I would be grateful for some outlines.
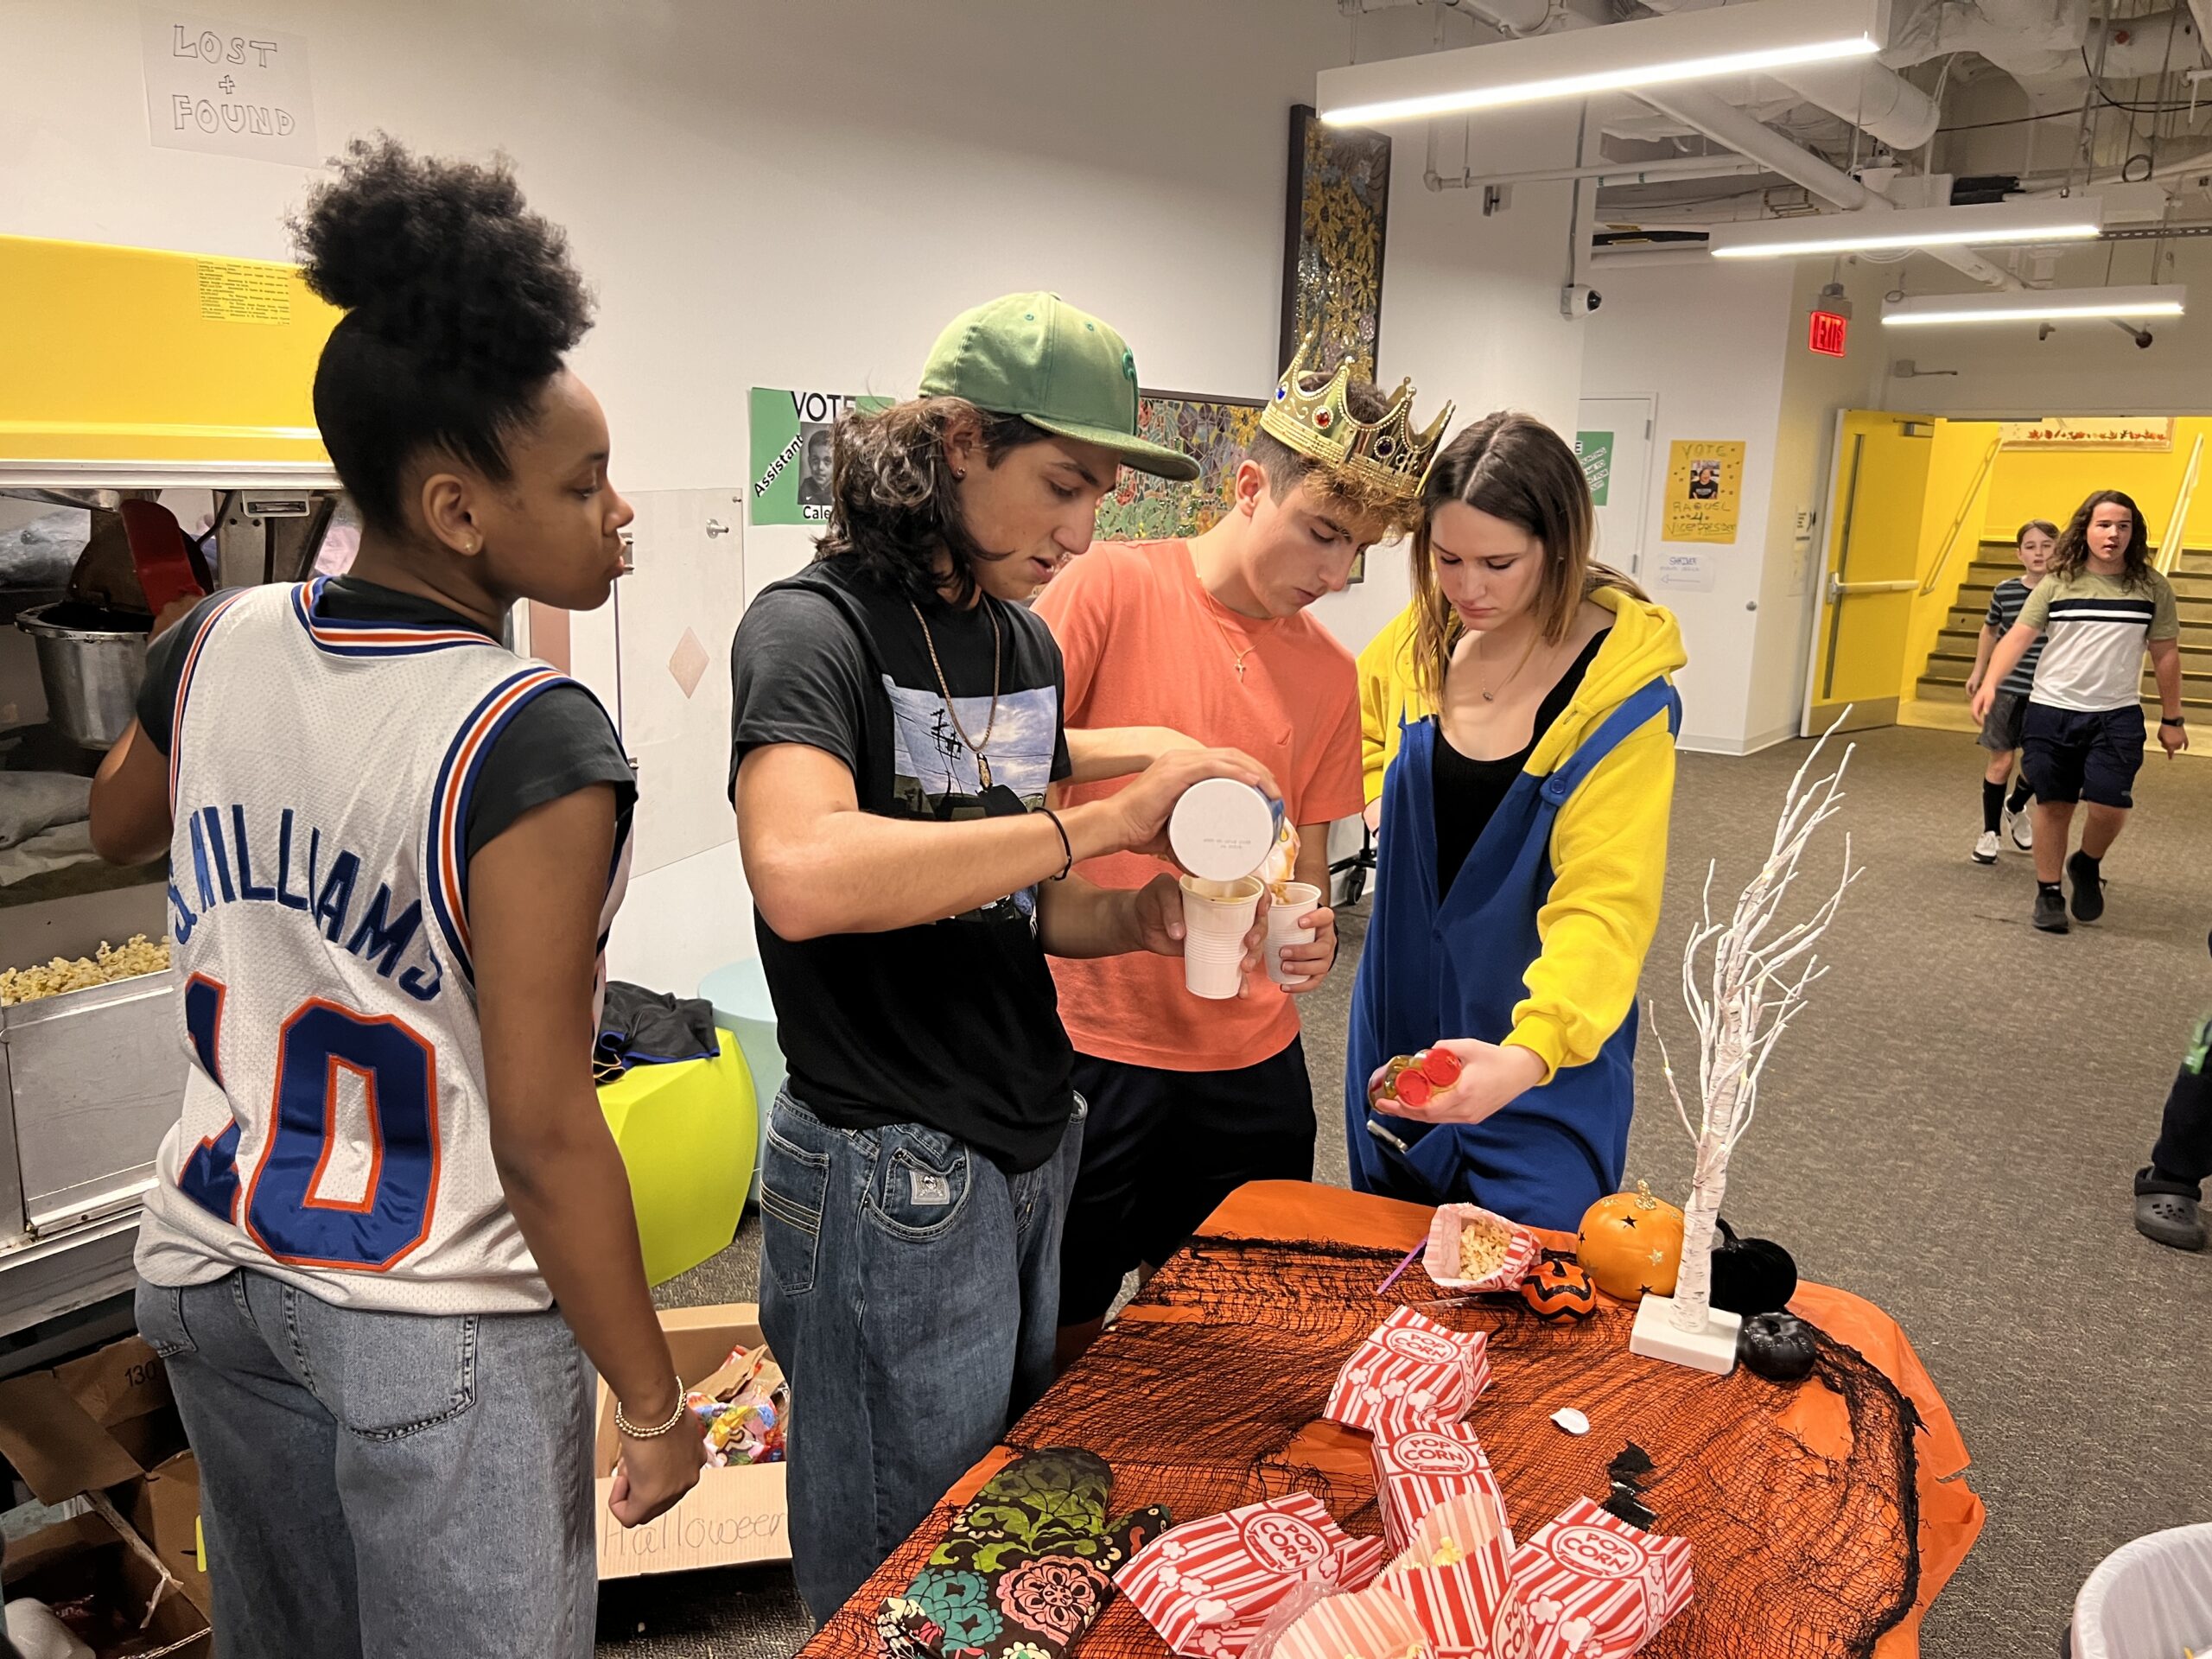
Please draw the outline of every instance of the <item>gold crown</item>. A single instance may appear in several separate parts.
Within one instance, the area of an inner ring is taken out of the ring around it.
[[[1358,420],[1347,407],[1346,393],[1353,374],[1353,360],[1347,355],[1332,377],[1317,391],[1306,390],[1307,360],[1317,336],[1310,332],[1299,347],[1261,419],[1262,429],[1300,454],[1344,471],[1393,496],[1416,498],[1438,452],[1455,405],[1449,402],[1424,430],[1414,431],[1412,408],[1414,389],[1408,377],[1393,393],[1381,418],[1370,423]]]

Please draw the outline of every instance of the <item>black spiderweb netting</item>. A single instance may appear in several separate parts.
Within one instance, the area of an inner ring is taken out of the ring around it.
[[[1661,1659],[1864,1659],[1912,1606],[1918,1587],[1914,1407],[1855,1350],[1821,1337],[1817,1370],[1801,1385],[1775,1385],[1739,1369],[1726,1379],[1634,1358],[1626,1347],[1634,1310],[1609,1303],[1581,1325],[1546,1326],[1512,1302],[1445,1303],[1417,1268],[1379,1298],[1375,1288],[1397,1261],[1396,1252],[1319,1243],[1201,1238],[1169,1262],[1109,1334],[1008,1434],[1014,1450],[1077,1445],[1102,1455],[1115,1471],[1114,1511],[1164,1503],[1179,1522],[1303,1488],[1319,1495],[1348,1532],[1380,1533],[1365,1437],[1318,1421],[1332,1382],[1351,1350],[1401,1301],[1452,1327],[1489,1332],[1492,1382],[1469,1414],[1503,1489],[1514,1530],[1525,1537],[1580,1496],[1607,1497],[1606,1465],[1632,1440],[1656,1465],[1641,1500],[1657,1514],[1657,1529],[1693,1541],[1695,1593],[1690,1606],[1643,1651]],[[955,1512],[945,1503],[804,1650],[805,1659],[879,1659],[874,1609],[908,1584]],[[1117,1597],[1076,1646],[1077,1659],[1159,1659],[1166,1646],[1124,1599]],[[1840,1400],[1844,1427],[1801,1433],[1798,1389],[1827,1389]],[[1548,1420],[1563,1405],[1587,1414],[1592,1433],[1572,1438]]]

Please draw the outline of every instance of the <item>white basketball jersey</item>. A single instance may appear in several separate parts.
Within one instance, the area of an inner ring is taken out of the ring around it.
[[[493,741],[518,709],[565,679],[467,628],[321,619],[303,586],[249,588],[223,601],[185,649],[172,732],[169,905],[188,1070],[182,1116],[163,1141],[143,1221],[137,1264],[156,1284],[205,1283],[238,1266],[269,1273],[339,1305],[429,1313],[524,1312],[548,1306],[549,1291],[507,1206],[494,1165],[469,946],[465,830],[470,792]],[[599,931],[602,944],[627,878],[627,843],[618,846]]]

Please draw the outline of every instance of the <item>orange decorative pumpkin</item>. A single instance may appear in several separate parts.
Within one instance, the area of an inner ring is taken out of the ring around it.
[[[1575,1264],[1554,1260],[1547,1262],[1522,1281],[1519,1294],[1541,1321],[1552,1325],[1587,1319],[1595,1311],[1596,1294],[1588,1274]]]
[[[1684,1218],[1681,1210],[1651,1195],[1647,1183],[1639,1181],[1636,1192],[1619,1192],[1600,1199],[1586,1212],[1578,1231],[1577,1258],[1600,1290],[1625,1301],[1638,1301],[1644,1294],[1671,1294],[1675,1286],[1683,1241]]]

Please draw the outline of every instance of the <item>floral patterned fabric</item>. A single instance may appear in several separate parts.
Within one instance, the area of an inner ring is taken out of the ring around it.
[[[877,1630],[890,1659],[1059,1659],[1104,1605],[1115,1569],[1170,1524],[1167,1512],[1157,1506],[1109,1522],[1112,1473],[1103,1459],[1078,1448],[1054,1447],[1031,1452],[1001,1469],[954,1520],[950,1532],[904,1593],[887,1599],[878,1615]]]

